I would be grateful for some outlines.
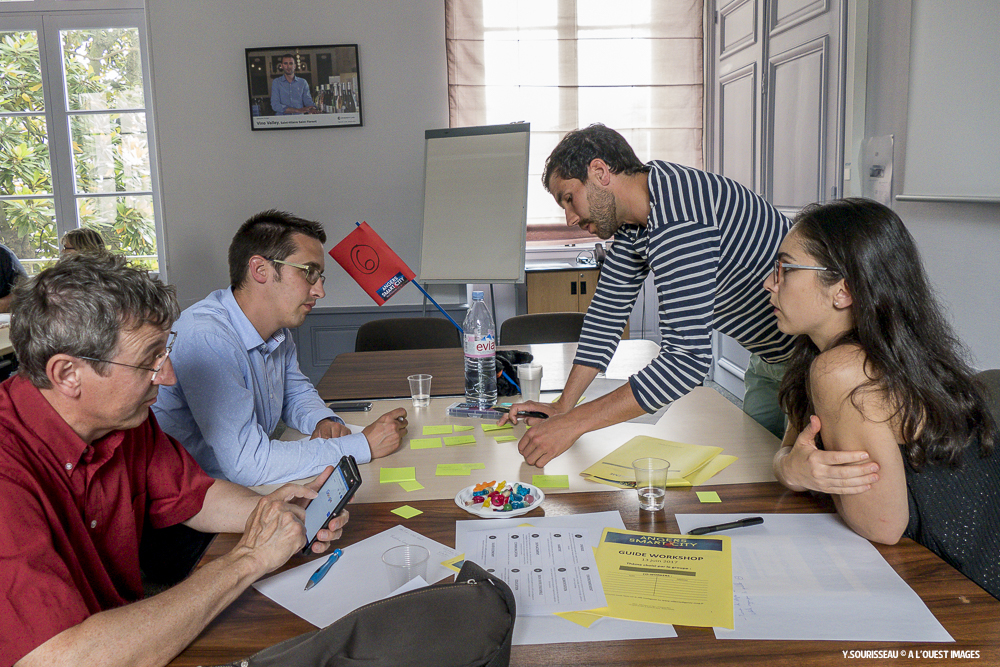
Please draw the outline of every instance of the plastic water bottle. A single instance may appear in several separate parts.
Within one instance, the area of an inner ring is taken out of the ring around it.
[[[463,324],[464,338],[465,373],[465,402],[482,409],[491,407],[495,404],[497,396],[496,365],[496,346],[495,325],[491,314],[483,299],[483,291],[474,291],[472,305]]]

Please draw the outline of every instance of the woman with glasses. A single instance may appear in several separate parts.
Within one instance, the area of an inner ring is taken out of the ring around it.
[[[790,425],[773,467],[779,480],[793,490],[819,489],[816,477],[834,474],[810,465],[809,454],[820,448],[845,453],[845,468],[869,467],[861,485],[831,490],[838,513],[853,530],[871,540],[892,545],[905,535],[923,544],[996,597],[1000,595],[1000,455],[996,451],[997,428],[986,401],[986,392],[974,379],[960,346],[931,290],[912,237],[893,211],[871,200],[849,199],[804,208],[780,248],[774,272],[764,281],[781,331],[799,336],[778,395]]]

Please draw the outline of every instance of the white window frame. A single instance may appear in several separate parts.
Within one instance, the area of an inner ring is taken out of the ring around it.
[[[79,197],[118,197],[131,195],[150,196],[152,200],[159,272],[162,279],[166,280],[165,240],[160,192],[153,106],[152,82],[146,19],[142,2],[107,0],[27,0],[14,2],[0,2],[0,17],[3,31],[35,30],[38,34],[45,109],[44,113],[49,140],[49,153],[57,231],[59,237],[79,224],[77,201]],[[69,119],[76,115],[107,112],[68,111],[67,99],[59,34],[61,30],[103,29],[132,28],[138,30],[143,82],[143,109],[115,109],[116,113],[145,113],[151,184],[150,191],[103,193],[76,193]],[[3,199],[22,199],[22,196],[4,196]],[[32,111],[17,115],[36,115]]]

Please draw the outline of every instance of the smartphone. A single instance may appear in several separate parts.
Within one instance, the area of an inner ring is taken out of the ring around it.
[[[343,412],[366,412],[371,410],[372,406],[372,402],[345,402],[331,401],[326,403],[327,407],[338,413]]]
[[[361,485],[362,480],[354,457],[346,454],[341,460],[325,483],[319,490],[317,497],[313,499],[305,509],[305,523],[307,544],[302,553],[308,553],[311,549],[312,544],[316,541],[318,532],[329,523],[331,518],[339,514]]]

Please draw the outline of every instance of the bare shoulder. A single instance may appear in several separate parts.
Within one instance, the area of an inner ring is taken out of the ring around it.
[[[875,386],[868,386],[873,379],[865,352],[858,345],[848,344],[837,346],[818,355],[814,360],[810,368],[810,388],[813,401],[819,410],[823,406],[838,413],[857,412],[867,421],[885,422],[892,414],[891,403],[881,389]]]

